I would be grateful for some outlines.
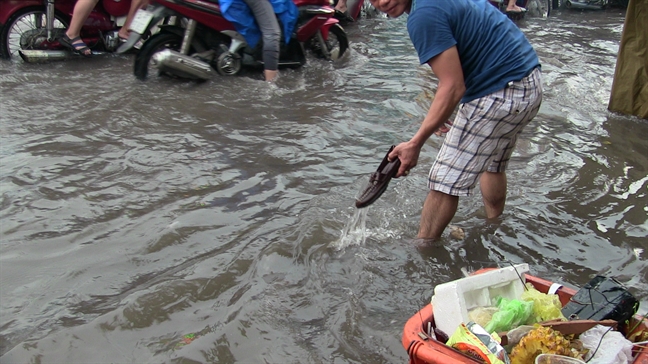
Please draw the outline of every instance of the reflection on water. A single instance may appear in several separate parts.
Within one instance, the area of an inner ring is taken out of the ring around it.
[[[572,286],[581,286],[597,273],[618,277],[648,307],[648,272],[644,250],[648,234],[648,125],[644,120],[611,114],[606,110],[623,22],[623,13],[613,10],[601,12],[562,12],[551,18],[531,18],[519,23],[541,56],[545,87],[544,103],[535,121],[524,132],[510,166],[508,204],[504,215],[496,221],[486,221],[479,196],[463,199],[453,223],[465,232],[462,240],[446,236],[441,244],[420,249],[413,243],[426,190],[426,174],[442,141],[431,137],[410,177],[393,180],[385,194],[369,208],[356,210],[354,198],[389,146],[406,139],[417,129],[436,87],[434,75],[418,63],[401,19],[368,18],[347,27],[352,45],[351,55],[335,66],[312,58],[303,69],[283,71],[277,87],[268,86],[257,72],[200,83],[161,79],[139,82],[132,75],[132,56],[111,56],[48,64],[0,63],[1,253],[0,361],[4,362],[360,362],[393,363],[408,360],[399,340],[405,320],[429,301],[434,285],[461,277],[463,273],[509,261],[529,263],[534,274]]]

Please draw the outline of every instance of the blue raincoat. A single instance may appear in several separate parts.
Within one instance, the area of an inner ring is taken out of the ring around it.
[[[256,22],[253,14],[251,10],[243,0],[219,0],[221,11],[224,17],[232,23],[240,34],[244,37],[246,41],[251,47],[255,47],[261,38],[261,32]],[[283,27],[283,31],[285,43],[289,43],[294,28],[298,17],[298,11],[297,7],[292,0],[261,0],[270,2]]]

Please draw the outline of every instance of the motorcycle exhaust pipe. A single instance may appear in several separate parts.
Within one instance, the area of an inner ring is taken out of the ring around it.
[[[152,59],[159,71],[173,74],[185,78],[205,80],[209,80],[214,76],[215,72],[208,63],[202,61],[172,50],[167,48],[153,55]]]
[[[19,54],[24,61],[29,63],[33,63],[55,61],[63,60],[69,58],[71,54],[70,52],[63,50],[19,50]]]
[[[575,1],[571,1],[567,3],[567,7],[573,9],[597,10],[599,10],[603,9],[603,5],[593,5],[586,3]]]

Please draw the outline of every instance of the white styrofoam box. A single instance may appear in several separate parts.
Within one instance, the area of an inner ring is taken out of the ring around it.
[[[477,307],[493,306],[495,303],[491,301],[499,296],[509,299],[519,299],[525,289],[525,279],[524,274],[530,270],[528,264],[518,264],[518,265],[492,270],[435,286],[432,304],[436,326],[450,337],[462,322],[468,323],[468,311]]]

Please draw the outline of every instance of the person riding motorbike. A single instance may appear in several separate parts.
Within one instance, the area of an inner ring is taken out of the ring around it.
[[[248,44],[253,48],[259,41],[259,31],[262,35],[263,41],[263,60],[265,81],[272,82],[276,80],[278,73],[278,63],[279,59],[281,30],[279,20],[282,20],[285,42],[288,43],[298,16],[298,10],[292,0],[221,0],[220,3],[222,12],[225,18],[234,24],[238,31],[245,37]]]
[[[64,35],[59,38],[59,42],[74,52],[87,57],[92,56],[92,51],[85,43],[80,36],[81,29],[99,0],[78,0],[74,8],[70,24]],[[128,37],[128,28],[132,21],[138,9],[143,8],[148,4],[148,0],[132,0],[131,5],[124,24],[118,33],[119,38],[125,41]]]

